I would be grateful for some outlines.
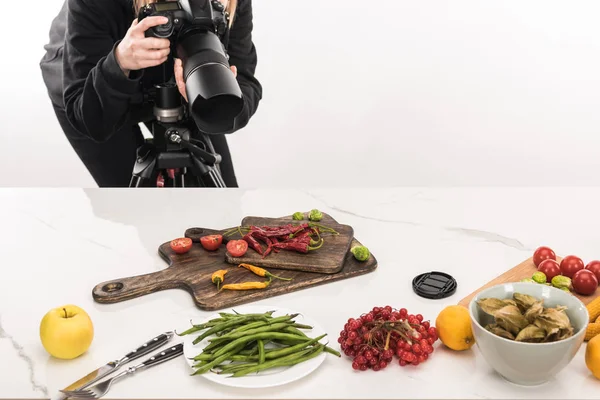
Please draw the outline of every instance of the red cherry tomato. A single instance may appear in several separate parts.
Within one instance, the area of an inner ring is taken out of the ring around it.
[[[554,251],[548,247],[544,246],[541,246],[535,250],[533,257],[533,261],[535,266],[538,267],[541,262],[547,259],[556,260],[556,255]]]
[[[538,267],[538,271],[543,272],[546,276],[548,283],[555,276],[561,275],[561,271],[558,262],[551,259],[547,259],[542,261]]]
[[[561,274],[572,279],[576,272],[584,269],[584,263],[581,258],[573,255],[566,256],[561,262],[560,265]]]
[[[578,293],[582,295],[589,295],[594,294],[598,286],[598,280],[593,272],[584,269],[575,273],[572,279],[573,290]]]
[[[598,260],[592,260],[594,261],[590,261],[586,266],[585,269],[590,271],[594,273],[597,279],[600,281],[600,261]]]
[[[218,249],[221,245],[223,240],[223,236],[221,235],[216,234],[212,235],[207,235],[200,238],[201,245],[207,250],[209,251],[213,251]]]
[[[189,238],[179,238],[175,239],[170,242],[170,246],[173,251],[178,254],[182,254],[186,253],[191,249],[192,245],[192,240]]]
[[[246,241],[242,240],[232,240],[227,243],[226,247],[228,252],[234,257],[240,257],[244,255],[248,249],[248,244]]]

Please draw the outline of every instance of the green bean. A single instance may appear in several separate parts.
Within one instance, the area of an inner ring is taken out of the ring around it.
[[[216,358],[208,363],[202,366],[193,373],[193,375],[203,374],[204,373],[209,371],[215,366],[226,360],[233,355],[238,351],[241,350],[242,346],[238,346],[233,348],[232,349],[229,353],[225,353]]]
[[[224,336],[225,335],[229,333],[234,329],[232,328],[228,329],[226,329],[222,331],[216,333],[215,335],[218,337]]]
[[[265,360],[270,360],[279,358],[296,352],[304,349],[307,347],[312,345],[328,335],[323,333],[323,335],[302,343],[287,347],[282,348],[268,349],[265,350]],[[246,360],[250,360],[254,361],[259,360],[258,356],[250,355],[252,356],[246,356]],[[236,359],[236,361],[243,361],[240,359]]]
[[[257,352],[258,348],[257,346],[253,346],[252,348],[243,350],[238,353],[240,355],[253,355]]]
[[[295,327],[294,326],[290,326],[286,328],[285,327],[284,331],[301,336],[306,337],[308,336],[306,334]]]
[[[231,327],[257,318],[267,318],[263,316],[262,317],[248,316],[242,316],[240,317],[233,318],[222,323],[214,326],[210,329],[206,331],[201,335],[196,338],[193,342],[193,344],[197,344],[205,338],[215,333]]]
[[[175,333],[179,336],[183,336],[188,335],[192,333],[196,332],[202,329],[202,328],[196,326],[192,326],[192,327],[188,329],[181,333],[177,333],[175,330]]]
[[[268,318],[273,316],[271,315],[276,311],[269,311],[264,313],[258,314],[259,313],[247,314],[240,314],[234,311],[234,313],[228,313],[222,312],[218,314],[223,318],[227,318],[226,319],[239,317],[243,316],[252,317],[262,317],[264,316]]]
[[[338,356],[336,357],[341,357],[341,353],[330,347],[326,346],[325,345],[324,351],[333,355]]]
[[[303,339],[307,340],[311,339],[307,336],[303,336],[295,334],[291,334],[295,338],[292,340],[274,340],[273,342],[278,345],[282,347],[286,347],[295,345],[298,343],[298,339]]]
[[[271,332],[267,332],[257,333],[253,335],[244,336],[229,343],[214,353],[216,358],[224,354],[237,347],[238,345],[243,344],[253,340],[263,339],[276,339],[303,341],[307,341],[307,338],[299,337],[300,336],[285,333],[275,332]]]
[[[301,329],[310,330],[314,329],[313,328],[313,327],[308,325],[296,323],[295,324],[294,322],[293,327]]]
[[[288,321],[296,317],[299,314],[293,314],[291,315],[287,315],[274,318],[267,321],[261,321],[255,322],[238,327],[233,329],[232,333],[235,333],[245,331],[263,326],[266,326],[281,322]]]
[[[235,364],[233,363],[224,365],[220,368],[220,372],[218,372],[218,374],[222,374],[226,373],[228,374],[236,372],[236,371],[245,369],[245,368],[258,365],[258,363],[254,362],[250,362],[248,363],[239,363]]]
[[[211,360],[202,360],[196,363],[194,363],[193,368],[198,368],[203,366],[207,364]]]
[[[323,345],[320,345],[313,348],[309,349],[278,359],[273,360],[254,366],[249,367],[242,370],[239,370],[233,373],[232,377],[240,377],[253,372],[258,372],[262,370],[278,367],[295,365],[306,361],[317,356],[323,352]]]
[[[190,322],[192,325],[192,327],[185,331],[181,333],[175,333],[179,336],[189,335],[189,334],[217,325],[220,321],[222,319],[217,319],[215,320],[211,320],[206,323],[200,324],[194,324]]]
[[[217,338],[209,339],[210,342],[219,342],[223,341],[234,340],[245,336],[268,331],[273,332],[281,330],[289,326],[290,323],[284,322],[282,323],[274,324],[261,327],[245,331],[228,334]]]
[[[262,340],[260,339],[256,342],[258,342],[258,348],[259,354],[258,359],[259,357],[258,363],[261,364],[265,362],[265,353],[264,344]]]

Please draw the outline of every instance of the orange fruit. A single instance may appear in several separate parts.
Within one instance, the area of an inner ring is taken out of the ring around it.
[[[585,355],[585,362],[587,367],[597,379],[600,379],[600,335],[595,335],[587,344]]]
[[[438,315],[436,319],[436,327],[440,341],[449,348],[456,351],[462,351],[470,349],[475,343],[471,323],[470,316],[467,308],[460,305],[451,305],[442,310]]]

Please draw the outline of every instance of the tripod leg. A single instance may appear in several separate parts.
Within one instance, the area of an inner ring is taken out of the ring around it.
[[[197,175],[199,177],[204,181],[204,177],[209,177],[212,182],[213,187],[225,188],[226,186],[218,170],[211,166],[205,164],[194,157],[191,157],[196,167]],[[206,182],[203,183],[206,185]]]
[[[147,179],[151,178],[153,172],[156,164],[156,150],[153,145],[146,143],[139,147],[137,153],[136,162],[133,169],[132,178],[130,182],[130,187],[139,187],[141,184],[143,179]]]
[[[142,182],[141,177],[137,176],[132,176],[129,187],[132,188],[138,188]]]

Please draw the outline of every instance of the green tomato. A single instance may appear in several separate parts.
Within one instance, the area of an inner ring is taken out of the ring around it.
[[[292,220],[297,220],[299,221],[304,219],[304,214],[301,212],[295,212],[292,217],[294,219]]]
[[[319,221],[322,219],[323,215],[319,210],[315,209],[314,209],[309,212],[308,219],[311,221]]]
[[[367,247],[363,246],[355,246],[351,248],[351,252],[358,261],[366,261],[370,256],[370,252]]]

